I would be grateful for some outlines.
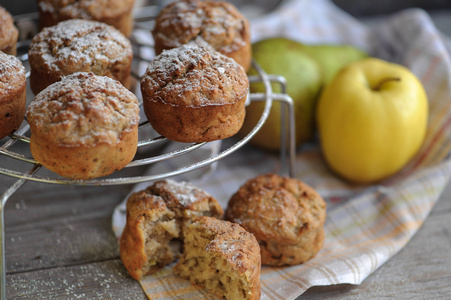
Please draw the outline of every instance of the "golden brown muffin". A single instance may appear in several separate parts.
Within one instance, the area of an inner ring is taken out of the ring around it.
[[[139,280],[145,275],[153,273],[180,257],[185,233],[194,218],[201,216],[209,216],[221,218],[223,214],[222,208],[212,196],[191,184],[186,182],[178,182],[171,180],[165,180],[156,182],[145,190],[132,194],[127,201],[127,219],[120,243],[120,256],[128,272],[134,279]]]
[[[108,76],[121,82],[128,89],[130,85],[130,73],[133,55],[130,41],[116,29],[104,23],[87,20],[68,20],[44,29],[32,39],[29,49],[29,59],[31,71],[30,83],[33,93],[37,94],[51,84],[58,81],[64,76],[79,72],[92,72],[97,75]]]
[[[242,67],[233,60],[209,48],[201,47],[195,44],[187,44],[174,49],[164,51],[150,63],[145,73],[141,78],[141,88],[145,113],[153,128],[160,134],[173,141],[189,143],[205,142],[227,138],[238,132],[243,123],[245,115],[245,101],[249,87],[248,79]]]
[[[155,42],[155,51],[157,55],[165,49],[175,48],[187,43],[193,41],[201,45],[208,44],[221,53],[236,60],[247,72],[251,63],[251,53],[250,34],[248,22],[244,16],[240,14],[236,8],[230,3],[223,1],[209,1],[187,0],[185,1],[177,1],[168,5],[161,11],[156,20],[155,27],[152,32]]]
[[[37,0],[37,2],[39,13],[39,26],[41,29],[45,27],[53,26],[62,21],[70,19],[87,19],[102,22],[110,25],[116,28],[126,36],[130,36],[133,29],[133,20],[132,11],[135,0]]]
[[[16,49],[19,32],[18,31],[14,24],[14,21],[10,13],[0,6],[0,51],[4,52],[4,53],[12,55],[16,55],[17,53]]]
[[[22,63],[14,56],[6,54],[0,51],[0,139],[10,134],[19,128],[25,116],[26,104],[26,82],[25,69]]]
[[[316,191],[297,179],[284,177],[274,174],[264,174],[249,180],[233,195],[229,202],[226,212],[226,219],[239,224],[255,235],[261,247],[262,265],[280,266],[300,264],[312,258],[323,247],[324,237],[324,223],[326,215],[326,204]]]
[[[108,175],[126,166],[133,158],[137,149],[138,135],[139,108],[137,97],[117,81],[105,76],[98,76],[92,73],[76,73],[63,77],[62,80],[51,85],[38,94],[27,110],[27,118],[31,131],[30,147],[33,157],[40,163],[52,171],[62,176],[74,179],[88,179]]]
[[[199,217],[189,227],[185,237],[185,244],[183,254],[180,260],[173,268],[175,273],[190,280],[191,283],[205,288],[220,297],[227,299],[260,299],[261,292],[260,279],[261,264],[260,255],[260,247],[255,237],[237,224],[209,217]]]

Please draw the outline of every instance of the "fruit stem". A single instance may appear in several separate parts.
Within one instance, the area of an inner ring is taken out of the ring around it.
[[[378,91],[380,90],[385,83],[392,81],[401,81],[401,78],[399,77],[388,77],[383,79],[379,82],[379,84],[374,88],[373,89],[373,90]]]

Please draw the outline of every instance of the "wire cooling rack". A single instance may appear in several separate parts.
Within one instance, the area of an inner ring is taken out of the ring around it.
[[[190,162],[180,167],[164,173],[150,174],[138,176],[124,176],[122,170],[118,171],[107,177],[89,180],[74,180],[61,177],[57,175],[40,175],[39,171],[45,168],[38,162],[24,149],[28,149],[30,129],[25,119],[20,129],[0,141],[0,175],[19,179],[3,192],[0,203],[0,300],[6,299],[6,272],[4,246],[4,208],[8,199],[28,181],[35,181],[53,184],[62,184],[84,186],[92,186],[130,184],[158,180],[186,173],[209,165],[235,152],[247,143],[261,128],[268,117],[273,101],[277,101],[283,104],[281,111],[281,129],[282,127],[280,158],[283,172],[293,177],[295,157],[294,116],[293,100],[285,93],[285,80],[282,76],[266,74],[262,68],[256,63],[252,61],[252,65],[259,75],[249,77],[249,83],[262,82],[265,89],[264,93],[250,93],[247,101],[265,101],[265,107],[259,120],[254,127],[244,138],[236,140],[220,152],[200,161]],[[143,39],[140,33],[149,33],[153,25],[153,20],[158,12],[158,7],[151,6],[140,9],[135,16],[135,30],[131,39],[133,46],[134,58],[132,72],[136,85],[134,90],[139,91],[140,66],[146,65],[152,58],[153,48],[152,41]],[[153,151],[146,151],[152,155],[137,157],[123,169],[154,164],[179,157],[205,146],[208,143],[197,143],[195,144],[180,144],[180,148],[167,152],[161,151],[157,154]],[[19,49],[23,52],[17,56],[28,69],[28,56],[26,52],[37,23],[37,14],[29,14],[16,17],[16,23],[25,24],[20,35]],[[152,137],[139,138],[138,151],[171,142],[162,136],[156,135]],[[140,123],[138,131],[140,132],[153,130],[146,119]],[[277,84],[281,86],[281,93],[273,93],[272,84]],[[4,158],[18,162],[10,164],[6,168],[2,163]],[[142,111],[142,100],[140,95],[136,92]],[[14,168],[20,164],[22,168]],[[27,80],[30,75],[27,71]]]

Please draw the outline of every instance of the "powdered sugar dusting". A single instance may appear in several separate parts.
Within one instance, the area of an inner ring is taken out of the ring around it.
[[[219,243],[217,245],[218,249],[219,249],[224,253],[232,253],[236,252],[238,248],[237,246],[237,242],[236,240],[228,239],[224,239]]]
[[[132,49],[130,41],[116,29],[111,26],[96,21],[80,20],[68,20],[57,24],[56,26],[46,28],[33,38],[29,49],[30,63],[34,68],[41,68],[44,66],[50,70],[57,71],[67,75],[79,71],[92,71],[97,74],[102,75],[105,70],[111,68],[117,63],[123,61],[131,60],[132,56]]]
[[[32,129],[37,128],[51,136],[58,144],[63,145],[97,144],[103,142],[110,144],[116,144],[124,131],[132,130],[137,124],[139,120],[139,108],[136,96],[116,81],[106,76],[97,76],[92,73],[75,73],[51,85],[38,94],[29,106],[27,112],[27,117]]]
[[[210,48],[205,47],[201,47],[194,43],[189,43],[176,48],[164,51],[151,62],[150,62],[145,74],[141,77],[141,86],[147,96],[154,98],[158,98],[167,103],[187,106],[198,107],[208,105],[221,105],[229,103],[233,103],[247,94],[248,88],[248,81],[245,73],[241,66],[232,59]]]
[[[197,221],[207,230],[211,236],[211,241],[206,246],[206,250],[209,251],[217,252],[229,262],[232,267],[240,269],[245,268],[252,260],[251,256],[257,264],[259,263],[260,257],[260,249],[257,241],[254,236],[239,225],[231,222],[212,218],[202,219]]]
[[[243,245],[243,241],[239,241],[232,239],[223,239],[221,243],[218,244],[218,248],[225,254],[226,254],[227,259],[228,259],[236,265],[238,266],[242,266],[243,260],[243,253],[242,255],[243,249],[242,250]]]
[[[248,42],[247,26],[247,22],[234,6],[226,2],[180,1],[166,7],[161,13],[157,19],[154,35],[157,39],[164,41],[163,43],[168,45],[172,44],[176,47],[191,41],[197,41],[202,40],[208,43],[215,49],[222,52],[231,52],[240,48]]]
[[[198,194],[201,193],[208,195],[206,192],[200,190],[200,189],[188,182],[179,182],[169,179],[165,182],[167,182],[168,191],[173,194],[176,199],[185,207],[189,206],[194,203],[198,200]]]
[[[21,62],[14,56],[6,54],[0,51],[0,95],[5,95],[10,93],[14,90],[24,85],[26,80],[25,75],[25,68]]]

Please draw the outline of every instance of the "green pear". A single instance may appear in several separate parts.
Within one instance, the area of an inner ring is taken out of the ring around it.
[[[362,50],[350,45],[319,44],[317,45],[304,45],[303,50],[307,53],[314,58],[320,68],[323,82],[324,86],[328,84],[342,68],[352,62],[360,60],[368,57],[368,54]]]
[[[252,45],[253,58],[262,68],[268,74],[281,75],[285,77],[286,81],[286,93],[291,96],[294,102],[295,115],[295,119],[296,146],[311,139],[314,134],[314,113],[316,100],[322,83],[320,70],[314,59],[304,51],[304,47],[301,43],[285,38],[271,38],[257,42]],[[280,117],[281,103],[274,100],[269,117],[263,126],[250,142],[253,144],[269,150],[280,150],[281,122]],[[245,135],[253,128],[260,118],[265,104],[264,102],[252,102],[246,109],[246,117],[240,134]],[[262,83],[252,83],[249,90],[253,93],[264,92],[264,87]],[[281,93],[280,85],[272,83],[272,88],[274,93]],[[257,75],[256,69],[251,68],[248,73],[250,75]]]

